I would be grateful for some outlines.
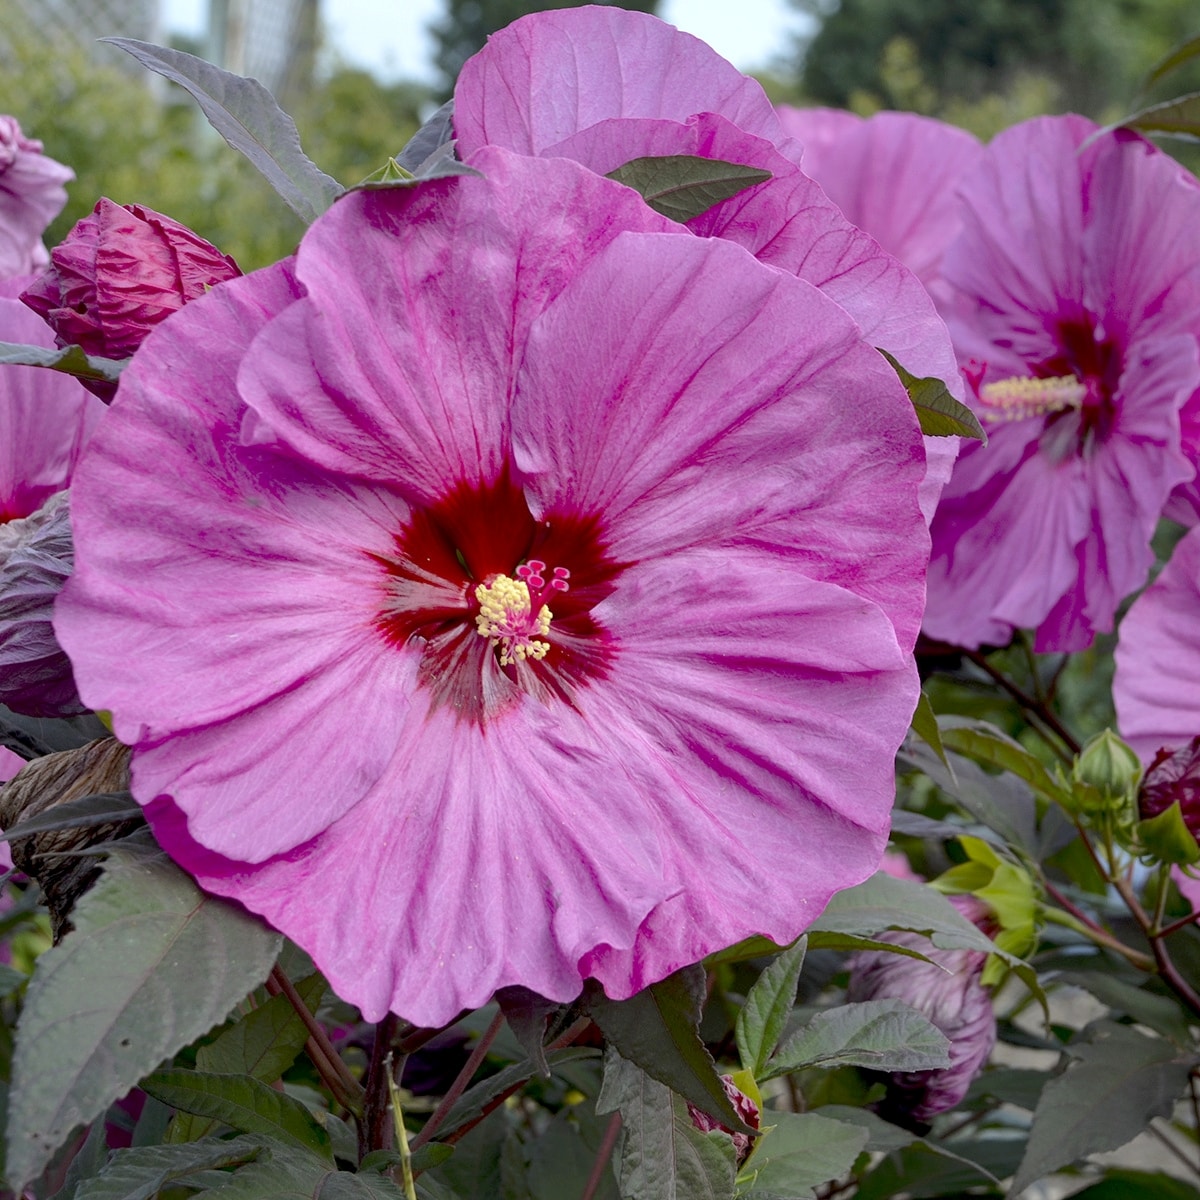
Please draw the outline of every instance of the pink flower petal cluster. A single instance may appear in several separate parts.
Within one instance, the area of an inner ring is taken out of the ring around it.
[[[118,360],[132,356],[151,329],[184,304],[204,294],[214,285],[241,274],[235,262],[187,227],[151,209],[136,205],[120,205],[101,197],[92,214],[80,220],[50,255],[50,266],[20,298],[53,328],[59,346],[79,345],[89,354]],[[116,385],[102,380],[91,385],[93,391],[108,403],[116,393]]]
[[[70,664],[55,637],[52,626],[53,603],[71,569],[71,546],[64,491],[90,434],[104,410],[102,404],[69,376],[33,367],[0,365],[0,703],[32,716],[63,716],[84,711],[75,689]],[[54,343],[49,328],[15,298],[29,279],[19,278],[0,284],[0,340],[50,347]]]
[[[64,207],[67,197],[64,184],[75,177],[73,171],[43,154],[42,142],[24,136],[15,117],[0,114],[0,281],[31,273],[49,261],[41,239],[46,228]]]
[[[1200,529],[1192,530],[1180,541],[1157,579],[1133,604],[1119,626],[1113,696],[1121,735],[1148,765],[1162,749],[1179,750],[1200,734],[1200,579]]]
[[[112,712],[116,735],[133,747],[133,786],[164,846],[210,890],[236,898],[305,946],[342,996],[374,1020],[389,1009],[431,1026],[513,984],[566,1001],[591,977],[618,999],[752,932],[788,942],[817,916],[832,893],[876,869],[894,796],[892,761],[918,694],[910,648],[920,620],[927,536],[916,498],[924,467],[919,429],[902,387],[844,312],[814,288],[723,241],[694,238],[650,210],[634,192],[568,162],[483,149],[469,159],[484,174],[346,196],[307,231],[294,261],[216,287],[150,334],[72,484],[77,566],[55,614],[85,699]]]
[[[989,427],[990,443],[964,448],[932,524],[933,548],[925,629],[932,636],[958,645],[1005,644],[1017,627],[1033,628],[1038,651],[1076,651],[1112,627],[1118,604],[1143,584],[1153,560],[1149,542],[1173,490],[1195,476],[1180,419],[1200,402],[1200,356],[1196,320],[1200,296],[1200,187],[1180,165],[1136,135],[1120,131],[1102,134],[1084,118],[1069,116],[1030,120],[998,135],[959,187],[961,232],[943,255],[944,314],[973,387],[973,406]]]
[[[713,206],[686,224],[695,235],[731,240],[765,262],[820,287],[855,319],[872,345],[888,350],[914,375],[939,377],[960,398],[964,392],[948,334],[923,286],[910,270],[851,222],[799,166],[800,147],[786,132],[759,83],[743,75],[702,42],[649,15],[612,7],[594,6],[530,14],[490,38],[485,48],[465,64],[455,89],[455,131],[462,154],[491,143],[528,155],[569,157],[604,175],[636,158],[687,155],[768,169],[772,178]],[[927,439],[930,467],[921,505],[930,518],[958,448],[955,439]]]
[[[802,166],[852,223],[872,235],[882,247],[906,265],[936,297],[942,254],[961,228],[956,192],[959,181],[976,165],[984,150],[974,135],[940,121],[910,113],[880,112],[867,119],[840,110],[779,107],[778,114],[784,129],[803,145]]]

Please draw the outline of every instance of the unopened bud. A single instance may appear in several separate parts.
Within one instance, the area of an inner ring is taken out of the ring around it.
[[[1090,740],[1077,757],[1073,770],[1074,782],[1083,785],[1083,794],[1093,793],[1089,807],[1097,806],[1112,811],[1125,811],[1125,815],[1132,817],[1133,799],[1142,774],[1140,761],[1134,751],[1111,730],[1106,729]]]

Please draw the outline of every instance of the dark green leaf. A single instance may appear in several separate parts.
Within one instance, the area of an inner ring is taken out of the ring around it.
[[[1152,992],[1134,983],[1107,972],[1086,970],[1064,972],[1058,977],[1058,981],[1083,988],[1103,1003],[1163,1035],[1182,1047],[1191,1046],[1190,1023],[1177,1002],[1166,996]]]
[[[526,1175],[531,1200],[561,1200],[582,1195],[595,1164],[604,1128],[594,1120],[586,1120],[587,1113],[572,1113],[564,1110],[559,1112],[548,1125],[529,1145],[529,1159]],[[605,1171],[594,1195],[597,1200],[629,1200],[618,1195],[615,1177],[611,1169]]]
[[[928,956],[917,950],[874,938],[847,933],[816,930],[811,929],[806,936],[811,950],[819,949],[852,952],[863,950],[870,950],[896,954],[928,962],[932,961]]]
[[[89,1122],[163,1060],[225,1018],[233,1006],[266,976],[279,949],[280,937],[238,906],[205,894],[161,852],[132,844],[114,843],[103,875],[74,907],[75,929],[38,959],[18,1026],[13,1069],[13,1097],[8,1126],[8,1173],[13,1184],[33,1178],[74,1127]]]
[[[634,158],[606,176],[638,191],[653,210],[682,224],[692,220],[717,204],[771,178],[769,171],[744,165],[687,155]]]
[[[725,1092],[714,1062],[698,1033],[706,986],[705,971],[699,967],[690,967],[678,972],[623,1001],[609,1001],[597,987],[587,1001],[592,1018],[618,1052],[729,1129],[749,1133],[755,1132],[741,1120]]]
[[[1162,1173],[1148,1173],[1140,1171],[1110,1168],[1106,1179],[1072,1195],[1072,1200],[1200,1200],[1200,1191],[1187,1182]]]
[[[222,1074],[179,1068],[170,1068],[148,1075],[140,1085],[146,1093],[179,1110],[218,1121],[244,1133],[261,1134],[333,1160],[329,1135],[302,1102],[247,1075]]]
[[[452,98],[438,108],[413,136],[396,157],[399,166],[414,174],[419,173],[419,168],[436,152],[453,139],[453,114],[454,102]]]
[[[814,1113],[797,1114],[782,1112],[764,1113],[764,1124],[775,1126],[759,1140],[753,1153],[745,1165],[741,1177],[753,1180],[748,1190],[740,1193],[749,1199],[765,1194],[787,1197],[810,1195],[812,1189],[847,1173],[868,1141],[868,1130]]]
[[[193,96],[214,128],[230,146],[245,156],[304,222],[311,223],[344,191],[338,182],[323,172],[303,153],[294,121],[279,107],[268,91],[256,80],[235,75],[190,54],[131,39],[115,37],[101,39],[126,51],[145,67],[180,85]]]
[[[915,377],[884,349],[877,348],[893,368],[907,392],[917,414],[922,432],[928,436],[961,436],[987,443],[987,435],[973,412],[950,394],[943,381],[933,377]]]
[[[356,1174],[340,1171],[328,1160],[276,1142],[263,1146],[266,1151],[261,1158],[236,1172],[228,1184],[204,1193],[205,1200],[210,1197],[222,1200],[404,1200],[404,1192],[384,1176],[371,1172]],[[418,1197],[424,1193],[418,1185]]]
[[[941,739],[937,718],[926,693],[922,689],[911,724],[912,729],[934,752],[949,771],[950,767]]]
[[[604,1081],[597,1105],[598,1113],[621,1111],[622,1125],[618,1147],[621,1200],[728,1200],[733,1190],[736,1167],[732,1137],[721,1130],[702,1132],[690,1121],[685,1102],[667,1087],[611,1048],[606,1051]]]
[[[1043,1089],[1049,1078],[1045,1071],[1028,1068],[1001,1067],[995,1070],[989,1070],[975,1080],[966,1098],[968,1104],[980,1098],[989,1097],[1031,1111],[1035,1109]]]
[[[116,382],[128,361],[89,356],[78,346],[71,346],[60,349],[52,349],[31,345],[0,342],[0,365],[28,365],[51,369],[72,375],[78,378]]]
[[[992,1138],[953,1143],[958,1153],[950,1153],[947,1148],[922,1139],[888,1156],[863,1179],[855,1194],[855,1200],[891,1200],[901,1194],[916,1197],[958,1197],[985,1182],[1004,1178],[1012,1174],[1024,1144],[1024,1138]]]
[[[946,716],[940,722],[943,745],[979,762],[1011,772],[1026,782],[1041,796],[1065,807],[1070,806],[1070,793],[1053,778],[1042,763],[1019,743],[989,723],[965,718]]]
[[[0,841],[9,841],[45,832],[74,828],[83,828],[144,818],[144,811],[128,791],[88,795],[54,805],[38,815],[21,822],[0,833]]]
[[[1180,1056],[1178,1048],[1163,1039],[1144,1036],[1133,1029],[1106,1022],[1094,1028],[1092,1041],[1071,1046],[1069,1052],[1075,1059],[1063,1074],[1048,1081],[1035,1112],[1027,1149],[1011,1188],[1013,1195],[1045,1175],[1092,1153],[1117,1149],[1141,1132],[1153,1117],[1168,1115],[1185,1087],[1193,1058]]]
[[[943,896],[927,885],[907,880],[895,879],[880,871],[863,883],[837,893],[809,931],[810,946],[815,946],[814,931],[870,935],[888,929],[904,929],[929,935],[934,946],[943,949],[973,949],[996,955],[1012,969],[1040,1003],[1045,1004],[1045,996],[1034,970],[1021,960],[999,948]]]
[[[249,1075],[266,1083],[273,1083],[291,1066],[307,1041],[308,1030],[286,996],[280,995],[271,998],[245,1015],[213,1041],[197,1050],[196,1070],[220,1074]],[[182,1111],[176,1119],[172,1133],[173,1141],[197,1141],[212,1132],[217,1122],[209,1118]],[[328,986],[319,974],[314,974],[297,984],[297,991],[310,1009],[315,1011]]]
[[[548,1078],[550,1074],[543,1044],[549,1019],[563,1007],[521,986],[511,986],[498,990],[495,998],[512,1032],[528,1055],[538,1074]]]
[[[919,1011],[896,999],[883,999],[847,1004],[819,1013],[787,1040],[770,1062],[762,1078],[768,1079],[805,1067],[857,1066],[882,1071],[914,1071],[944,1068],[950,1066],[948,1038]]]
[[[749,1070],[757,1080],[774,1050],[795,1003],[797,987],[807,947],[807,939],[801,938],[790,948],[782,952],[762,973],[751,989],[737,1017],[735,1029],[736,1040],[743,1068]]]
[[[107,1166],[96,1176],[80,1184],[71,1200],[151,1200],[169,1183],[187,1181],[201,1172],[250,1163],[262,1153],[261,1143],[252,1138],[238,1138],[233,1140],[210,1139],[186,1144],[141,1147],[116,1151]]]
[[[968,1168],[973,1175],[981,1176],[993,1183],[1000,1182],[985,1167],[956,1153],[944,1144],[928,1139],[919,1137],[912,1132],[890,1123],[869,1110],[841,1105],[826,1105],[819,1110],[821,1115],[858,1126],[868,1132],[868,1141],[865,1149],[872,1152],[888,1153],[916,1144]],[[1037,1072],[1044,1081],[1044,1073]]]

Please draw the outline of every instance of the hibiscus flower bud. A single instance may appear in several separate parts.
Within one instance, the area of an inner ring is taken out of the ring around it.
[[[987,956],[978,950],[936,950],[922,934],[889,931],[880,938],[922,952],[930,962],[881,951],[860,952],[852,957],[848,999],[853,1002],[881,999],[899,999],[920,1011],[950,1039],[950,1066],[942,1069],[890,1073],[886,1078],[888,1093],[876,1107],[882,1117],[907,1128],[924,1128],[937,1114],[950,1110],[960,1102],[987,1059],[996,1041],[996,1023],[989,990],[982,985],[981,977]],[[974,920],[981,910],[973,897],[950,897],[965,914]]]
[[[216,284],[242,274],[233,260],[182,224],[141,205],[120,205],[101,197],[92,214],[82,219],[50,254],[51,265],[20,297],[54,329],[59,346],[78,345],[91,355],[115,359],[129,358],[156,324]],[[103,382],[89,385],[102,399],[111,400],[117,385]]]
[[[1179,749],[1161,748],[1150,763],[1138,794],[1138,809],[1144,823],[1158,818],[1177,803],[1184,826],[1194,839],[1200,840],[1200,735]]]
[[[737,1161],[740,1166],[749,1155],[751,1148],[750,1135],[729,1130],[713,1117],[689,1102],[687,1106],[689,1115],[694,1126],[703,1132],[722,1130],[732,1136]],[[727,1073],[721,1076],[725,1092],[740,1118],[750,1127],[759,1128],[759,1108],[755,1101],[741,1091]]]
[[[77,695],[70,662],[55,636],[52,625],[54,601],[73,569],[73,551],[66,490],[56,493],[29,517],[0,523],[0,701],[18,713],[38,717],[70,716],[88,711]]]
[[[49,259],[41,239],[43,231],[62,209],[67,199],[64,183],[74,178],[74,172],[43,154],[41,142],[24,136],[16,119],[12,116],[0,114],[0,280],[30,273],[46,264]]]

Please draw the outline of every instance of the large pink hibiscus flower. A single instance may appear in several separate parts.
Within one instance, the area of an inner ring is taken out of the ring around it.
[[[926,629],[932,636],[969,647],[1006,643],[1015,627],[1034,628],[1038,650],[1075,650],[1088,646],[1097,632],[1111,630],[1119,602],[1143,584],[1152,561],[1151,537],[1173,487],[1192,478],[1195,469],[1182,450],[1180,411],[1200,384],[1196,315],[1200,301],[1200,189],[1182,167],[1134,134],[1109,133],[1082,147],[1097,129],[1080,116],[1028,121],[999,135],[961,188],[963,231],[943,257],[942,275],[953,291],[944,311],[960,358],[974,379],[976,412],[991,421],[989,446],[964,449],[935,517]]]
[[[221,285],[165,322],[141,347],[73,485],[78,568],[59,604],[56,622],[89,703],[111,710],[117,736],[134,746],[133,785],[165,847],[209,889],[237,898],[308,948],[338,991],[374,1019],[389,1009],[433,1025],[515,983],[563,1001],[592,976],[617,998],[754,931],[785,941],[812,922],[832,892],[870,874],[881,857],[893,797],[892,760],[918,693],[908,642],[919,623],[926,538],[916,496],[923,468],[919,432],[902,388],[843,312],[814,289],[725,243],[691,238],[649,210],[633,192],[568,163],[485,151],[471,159],[486,175],[345,197],[307,231],[294,263]]]
[[[801,147],[788,136],[760,85],[739,72],[704,43],[651,16],[612,7],[593,6],[531,14],[491,37],[484,49],[465,64],[455,89],[455,131],[462,154],[491,143],[528,155],[568,157],[604,175],[636,158],[687,155],[743,164],[769,171],[772,178],[708,209],[686,224],[694,234],[734,241],[763,261],[818,286],[848,311],[872,345],[890,351],[912,374],[942,378],[954,395],[963,396],[962,383],[948,334],[929,296],[911,271],[851,222],[799,166]],[[929,518],[949,474],[958,442],[940,437],[927,442],[931,465],[921,504]]]

